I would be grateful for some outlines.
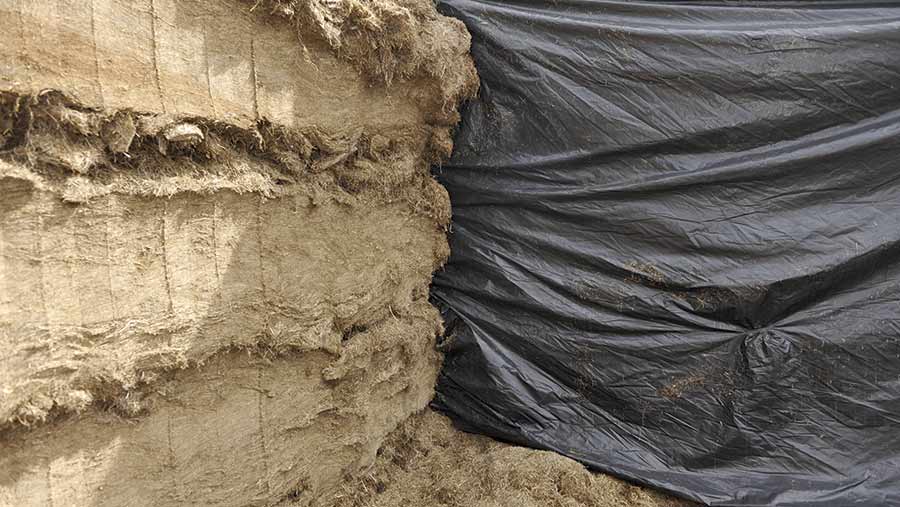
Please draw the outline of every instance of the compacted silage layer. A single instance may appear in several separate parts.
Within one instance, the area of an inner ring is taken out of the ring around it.
[[[433,341],[441,329],[440,317],[427,301],[431,273],[446,260],[449,200],[428,169],[449,154],[457,104],[478,88],[462,23],[439,16],[430,1],[302,1],[96,0],[90,1],[1,0],[0,9],[0,235],[0,506],[235,505],[308,504],[371,464],[384,436],[430,400],[440,360]]]

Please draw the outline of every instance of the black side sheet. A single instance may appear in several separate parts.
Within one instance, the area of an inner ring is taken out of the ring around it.
[[[452,196],[452,260],[436,278],[433,294],[448,318],[447,357],[434,403],[466,430],[568,455],[594,468],[714,506],[900,506],[900,1],[762,1],[678,2],[567,0],[440,0],[441,10],[464,21],[473,35],[473,52],[482,80],[481,96],[466,109],[453,160],[435,172]]]

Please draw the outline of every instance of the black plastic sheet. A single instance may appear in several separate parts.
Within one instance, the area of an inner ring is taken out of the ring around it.
[[[441,10],[464,21],[473,35],[473,52],[482,80],[481,96],[467,107],[452,162],[435,171],[450,193],[454,209],[451,262],[436,278],[433,295],[448,317],[447,356],[435,403],[464,429],[568,455],[592,467],[712,505],[869,506],[900,505],[900,1],[641,2],[629,1],[509,1],[441,0]]]

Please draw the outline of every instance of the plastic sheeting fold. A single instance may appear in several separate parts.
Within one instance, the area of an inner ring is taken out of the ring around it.
[[[900,505],[900,1],[647,2],[613,1],[441,0],[441,10],[464,21],[473,35],[473,51],[482,81],[481,96],[467,107],[453,159],[436,173],[450,193],[454,211],[451,263],[436,278],[433,295],[448,317],[447,355],[435,403],[465,429],[568,455],[595,468],[712,505],[869,506]]]

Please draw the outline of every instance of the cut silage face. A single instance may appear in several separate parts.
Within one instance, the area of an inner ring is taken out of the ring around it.
[[[431,273],[447,259],[448,197],[429,174],[429,165],[445,154],[462,84],[424,72],[376,81],[299,20],[242,2],[151,1],[148,8],[114,0],[72,5],[65,16],[30,2],[0,9],[0,29],[13,43],[0,47],[0,341],[6,352],[0,360],[0,444],[10,452],[0,453],[0,504],[17,505],[69,491],[72,505],[115,505],[136,499],[155,505],[240,505],[289,497],[309,501],[333,489],[342,476],[366,467],[385,434],[431,398],[440,358],[433,346],[441,319],[427,300]],[[430,26],[463,33],[441,61],[457,63],[464,81],[474,76],[462,26],[437,15],[428,3],[407,6],[405,26]],[[428,45],[429,33],[417,32],[405,48]]]

